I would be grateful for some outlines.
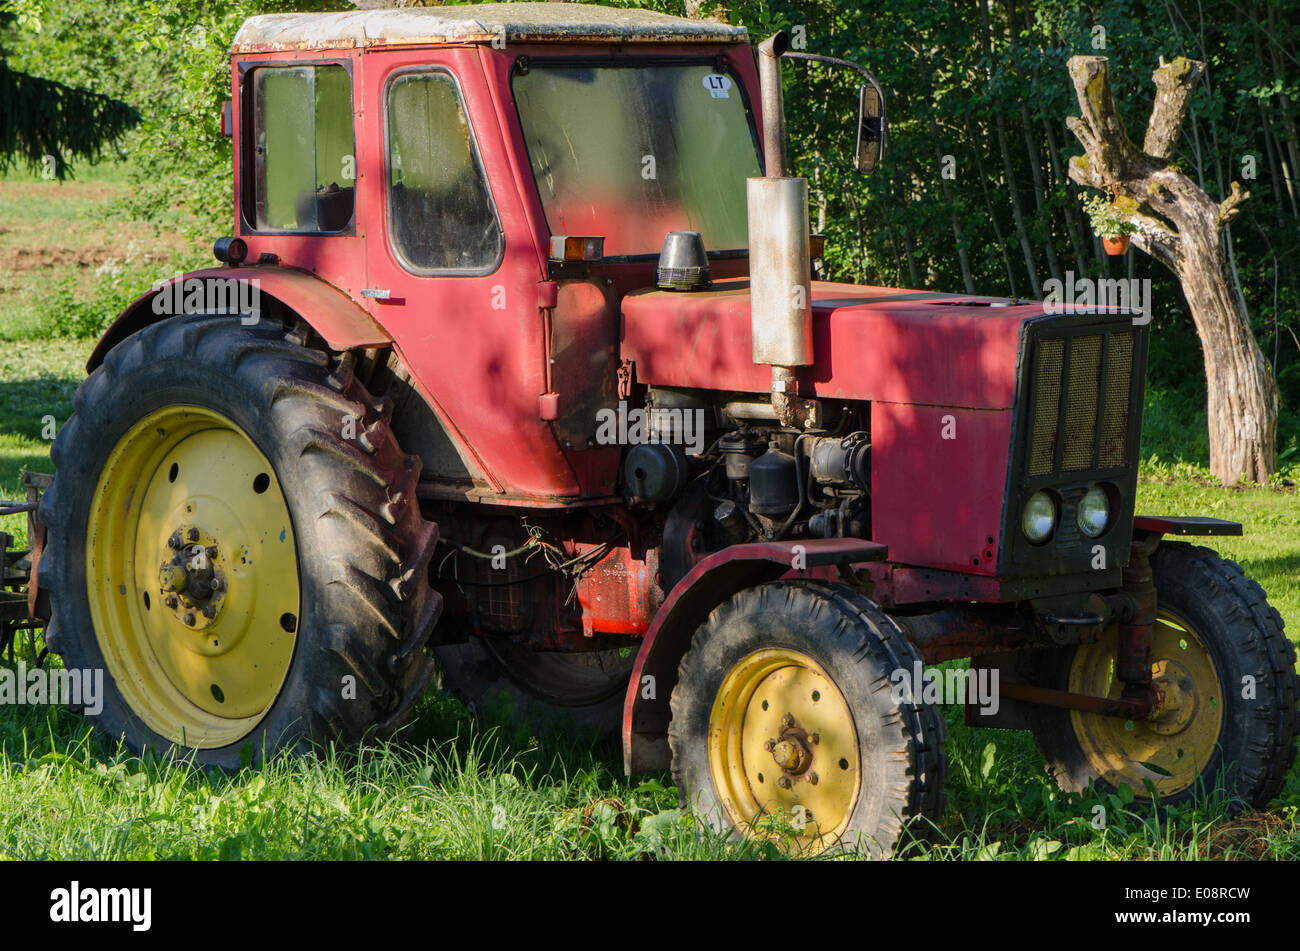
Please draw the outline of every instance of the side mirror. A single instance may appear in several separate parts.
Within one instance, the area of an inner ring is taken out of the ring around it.
[[[875,170],[883,154],[886,127],[883,98],[875,85],[868,83],[860,87],[860,104],[855,161],[856,170],[869,175]]]

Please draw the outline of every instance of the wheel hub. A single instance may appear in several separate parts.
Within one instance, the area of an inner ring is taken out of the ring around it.
[[[813,761],[813,746],[819,742],[819,735],[815,733],[810,734],[799,726],[792,714],[787,712],[781,719],[782,732],[778,738],[768,738],[763,747],[770,752],[776,765],[784,774],[776,780],[785,788],[804,778],[815,785],[817,781],[817,774],[809,769]]]
[[[1173,735],[1183,731],[1194,718],[1199,704],[1196,685],[1190,673],[1181,665],[1171,660],[1162,660],[1153,665],[1152,678],[1154,694],[1159,700],[1146,723],[1148,729],[1160,735]]]
[[[744,657],[726,676],[716,695],[710,719],[709,743],[710,767],[724,807],[736,826],[758,836],[793,834],[800,848],[816,852],[835,840],[847,826],[858,801],[862,781],[856,725],[844,696],[825,670],[808,655],[788,649],[763,649]]]
[[[203,630],[215,621],[225,601],[226,577],[220,548],[215,537],[196,526],[182,526],[171,534],[166,544],[172,556],[163,561],[159,573],[159,590],[163,603],[182,624],[196,630]]]

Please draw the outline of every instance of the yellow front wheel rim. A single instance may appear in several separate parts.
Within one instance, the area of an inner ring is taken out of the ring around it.
[[[118,441],[107,459],[89,510],[86,552],[87,588],[94,632],[106,666],[124,700],[149,729],[172,742],[195,748],[217,748],[242,739],[264,718],[284,684],[294,649],[300,606],[300,587],[295,539],[288,508],[273,467],[244,431],[229,418],[205,408],[177,405],[151,412]]]
[[[1213,758],[1222,726],[1224,690],[1214,662],[1192,624],[1171,611],[1161,608],[1152,629],[1152,676],[1160,701],[1148,720],[1127,720],[1071,710],[1072,726],[1086,760],[1102,779],[1112,785],[1129,784],[1138,795],[1147,795],[1147,781],[1162,799],[1189,789]],[[1077,649],[1069,674],[1069,692],[1119,699],[1124,685],[1114,675],[1119,628],[1111,628],[1099,642]]]
[[[802,850],[819,851],[832,843],[846,831],[857,803],[861,785],[861,758],[853,716],[840,690],[819,664],[800,652],[784,649],[764,649],[745,656],[728,672],[717,692],[710,716],[708,747],[711,774],[732,825],[754,837],[792,839]]]

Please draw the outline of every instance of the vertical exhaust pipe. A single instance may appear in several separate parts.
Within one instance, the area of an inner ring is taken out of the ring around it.
[[[764,145],[765,177],[747,179],[747,200],[751,303],[752,362],[772,366],[771,400],[781,425],[801,430],[818,427],[815,401],[801,400],[797,394],[796,368],[813,364],[813,348],[807,179],[786,177],[785,125],[781,76],[781,57],[790,44],[788,34],[781,32],[758,44],[758,53]]]

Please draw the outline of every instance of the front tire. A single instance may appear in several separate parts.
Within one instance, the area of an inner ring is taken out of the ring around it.
[[[1166,704],[1152,721],[1130,721],[1067,710],[1041,708],[1036,714],[1035,737],[1050,773],[1065,791],[1081,791],[1093,782],[1101,791],[1114,792],[1121,783],[1131,787],[1136,797],[1150,801],[1149,783],[1163,805],[1174,805],[1222,787],[1232,799],[1234,811],[1244,803],[1262,810],[1277,796],[1296,757],[1298,679],[1293,646],[1285,636],[1282,620],[1258,584],[1246,577],[1239,566],[1210,549],[1176,542],[1162,542],[1151,557],[1157,597],[1157,619],[1153,632],[1153,676],[1166,692]],[[1119,630],[1112,626],[1096,644],[1046,652],[1030,674],[1035,684],[1098,696],[1119,697],[1123,685],[1112,677]]]
[[[924,836],[943,813],[945,768],[943,716],[935,706],[916,701],[910,692],[896,690],[894,675],[901,670],[910,680],[921,659],[895,622],[870,601],[845,586],[803,581],[782,581],[747,589],[714,610],[695,635],[671,697],[672,718],[669,729],[673,774],[684,804],[715,829],[774,841],[796,853],[810,854],[832,849],[857,849],[877,859],[892,855],[910,820],[920,820],[913,832]]]
[[[68,668],[104,669],[104,703],[96,725],[134,748],[192,748],[199,762],[234,767],[245,758],[337,739],[348,744],[401,726],[434,673],[423,648],[443,603],[428,581],[428,562],[437,539],[436,527],[422,518],[415,500],[420,461],[403,453],[390,434],[391,402],[372,397],[354,375],[351,355],[334,358],[308,344],[308,334],[266,319],[248,327],[237,317],[181,317],[150,325],[120,343],[78,389],[73,412],[51,450],[57,473],[39,509],[49,532],[39,574],[53,605],[46,641]]]

